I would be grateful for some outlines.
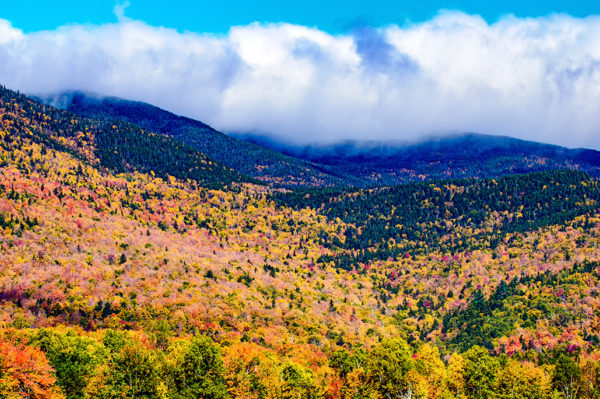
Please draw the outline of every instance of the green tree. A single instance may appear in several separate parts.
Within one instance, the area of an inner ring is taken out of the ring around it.
[[[495,398],[495,383],[496,373],[499,367],[498,360],[490,355],[488,350],[480,346],[474,346],[463,355],[466,362],[464,371],[465,385],[465,390],[468,396],[477,399],[488,399]]]
[[[572,358],[563,353],[556,359],[554,371],[552,378],[552,384],[554,388],[562,394],[565,399],[573,399],[578,397],[578,393],[580,381],[580,372],[578,366]]]
[[[311,399],[315,398],[315,390],[312,373],[303,367],[295,363],[290,362],[285,364],[281,373],[281,379],[283,380],[282,393],[282,399]]]
[[[125,333],[119,331],[111,330],[110,329],[105,331],[102,341],[103,345],[112,353],[116,353],[123,349],[127,343],[127,339],[126,338]]]
[[[227,397],[227,391],[224,378],[225,369],[224,369],[221,351],[211,340],[206,337],[196,337],[191,340],[183,349],[176,361],[176,364],[172,371],[173,380],[176,398],[189,398],[218,399]]]
[[[372,350],[367,359],[366,370],[366,379],[382,397],[400,398],[406,396],[410,396],[414,389],[408,379],[408,373],[415,368],[412,352],[408,344],[403,340],[399,338],[385,340],[379,345]]]
[[[91,339],[79,336],[70,331],[65,334],[58,333],[47,330],[40,330],[32,339],[31,344],[38,346],[45,354],[55,371],[57,382],[68,399],[82,398],[86,387],[91,377],[93,376],[95,368],[100,361],[102,354],[101,346]]]
[[[126,344],[120,351],[111,355],[106,363],[99,366],[99,376],[88,384],[87,395],[92,398],[149,398],[166,398],[166,388],[162,371],[162,361],[154,350],[146,348],[139,344]]]

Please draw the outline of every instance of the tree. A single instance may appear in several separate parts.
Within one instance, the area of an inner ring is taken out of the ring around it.
[[[511,359],[507,361],[506,365],[499,370],[496,380],[496,391],[499,398],[514,399],[512,398],[527,399],[541,399],[549,397],[551,389],[550,376],[540,367],[536,367],[532,362],[519,362]]]
[[[280,362],[278,357],[272,352],[257,344],[249,342],[236,343],[226,348],[225,365],[226,375],[225,377],[229,394],[231,397],[238,398],[259,399],[257,398],[276,398],[281,396],[280,388],[281,380],[277,372],[273,372],[278,366]]]
[[[68,399],[73,399],[82,398],[87,384],[94,372],[95,368],[100,361],[100,348],[93,340],[78,336],[72,332],[64,334],[56,333],[49,330],[40,330],[35,337],[33,343],[45,352],[52,366],[56,370],[57,383],[62,389]]]
[[[599,366],[598,362],[589,356],[586,356],[581,359],[579,364],[580,376],[580,396],[584,398],[595,398],[600,397],[600,379]]]
[[[448,379],[448,383],[447,381],[448,388],[452,394],[459,398],[463,398],[465,394],[465,372],[466,362],[464,358],[460,354],[454,353],[450,356],[448,364],[448,369],[447,373]]]
[[[227,397],[227,391],[224,378],[225,371],[220,349],[207,337],[195,337],[184,347],[182,352],[176,360],[176,364],[172,371],[175,390],[177,398],[191,399],[200,397],[206,399],[218,399]]]
[[[312,399],[316,398],[313,377],[311,372],[298,364],[291,362],[284,364],[281,374],[281,379],[283,380],[282,393],[282,399]]]
[[[408,373],[416,367],[412,358],[412,353],[408,344],[403,340],[398,338],[384,340],[381,344],[374,348],[367,358],[366,371],[366,381],[383,397],[401,398],[406,397],[411,397],[414,389],[408,378]]]
[[[24,344],[25,343],[14,344],[0,339],[0,397],[10,399],[26,398],[35,399],[61,399],[65,397],[55,385],[56,380],[53,374],[53,370],[43,352],[38,349]]]
[[[487,349],[479,346],[474,346],[463,355],[466,362],[464,375],[465,379],[465,391],[469,397],[477,399],[488,399],[495,398],[495,378],[496,372],[499,366],[498,361],[490,355]]]
[[[166,388],[161,367],[161,361],[154,351],[149,349],[138,343],[128,343],[119,351],[111,355],[106,363],[99,366],[97,376],[91,379],[86,394],[92,398],[153,398],[166,398]]]
[[[345,397],[353,399],[380,398],[379,394],[374,387],[369,384],[365,383],[366,381],[365,370],[361,367],[353,369],[346,377],[346,383],[343,389]]]
[[[439,351],[437,347],[427,344],[423,344],[418,350],[416,354],[416,369],[420,375],[424,377],[426,384],[427,392],[425,392],[426,397],[431,399],[440,398],[446,387],[446,368],[442,360],[441,360]]]
[[[580,378],[580,372],[578,366],[572,358],[563,353],[561,353],[556,360],[554,371],[552,378],[552,384],[554,388],[562,394],[565,399],[573,399],[577,397],[579,388]]]
[[[112,353],[117,353],[123,349],[127,343],[126,337],[124,333],[110,329],[105,331],[102,341],[103,345]]]

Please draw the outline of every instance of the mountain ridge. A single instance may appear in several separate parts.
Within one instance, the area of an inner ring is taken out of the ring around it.
[[[78,115],[109,120],[122,120],[138,125],[145,129],[169,136],[204,153],[238,172],[279,187],[338,187],[349,186],[362,187],[403,184],[418,181],[452,178],[487,177],[499,177],[514,174],[560,169],[578,170],[600,177],[600,152],[592,149],[573,149],[510,137],[472,133],[437,136],[414,143],[375,141],[347,141],[326,145],[297,146],[265,136],[249,134],[225,134],[200,121],[180,116],[143,102],[87,94],[78,90],[40,97],[45,103],[53,103]]]
[[[344,156],[344,150],[349,151],[348,157],[373,153],[375,157],[388,156],[413,148],[424,147],[438,147],[462,140],[469,141],[471,145],[485,143],[489,146],[493,143],[499,147],[505,147],[509,145],[522,144],[527,145],[532,144],[544,147],[576,152],[585,151],[600,153],[600,151],[589,148],[581,147],[571,148],[559,145],[500,134],[490,134],[475,132],[459,132],[426,136],[417,140],[408,141],[394,140],[361,140],[353,139],[341,140],[329,143],[315,142],[307,144],[297,144],[284,140],[280,140],[269,134],[247,133],[228,133],[233,137],[239,138],[247,141],[259,143],[265,147],[276,148],[280,151],[287,154],[293,154],[303,158],[318,159],[332,152],[336,156]]]
[[[115,97],[105,97],[89,94],[79,91],[70,91],[47,96],[37,96],[42,102],[54,104],[77,115],[99,119],[127,121],[150,131],[173,137],[233,169],[241,173],[274,185],[294,186],[298,185],[315,186],[347,185],[344,180],[332,174],[326,174],[314,167],[311,162],[291,157],[253,143],[238,140],[223,133],[202,122],[172,113],[143,102],[126,100]]]

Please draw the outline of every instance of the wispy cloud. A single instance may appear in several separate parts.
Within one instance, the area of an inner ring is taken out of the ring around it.
[[[562,15],[531,19],[508,17],[490,25],[479,17],[456,12],[445,12],[427,22],[414,25],[356,29],[345,35],[333,35],[311,28],[286,24],[256,24],[232,28],[227,35],[217,36],[149,26],[143,22],[126,19],[124,12],[127,3],[119,3],[115,10],[119,23],[100,26],[67,25],[56,30],[26,34],[0,19],[0,81],[12,88],[31,93],[54,92],[67,89],[79,89],[150,102],[175,112],[200,119],[226,131],[249,132],[268,132],[288,140],[299,142],[362,139],[410,140],[435,133],[470,131],[503,134],[573,146],[600,147],[600,16],[580,19]]]
[[[125,11],[128,6],[129,8],[130,2],[127,0],[118,0],[113,8],[113,12],[117,18],[119,22],[127,20],[127,18],[125,15]]]

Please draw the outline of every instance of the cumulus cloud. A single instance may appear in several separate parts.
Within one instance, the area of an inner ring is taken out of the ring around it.
[[[476,132],[507,135],[570,146],[600,147],[600,15],[579,19],[564,15],[525,19],[506,17],[490,25],[480,17],[457,12],[445,12],[426,22],[412,25],[356,29],[346,34],[332,35],[317,29],[287,24],[255,24],[233,28],[225,35],[211,35],[150,26],[124,17],[125,2],[114,12],[121,16],[118,23],[99,26],[71,25],[52,31],[25,33],[0,19],[0,82],[13,89],[38,94],[77,89],[149,102],[174,112],[202,120],[224,131],[239,132],[265,132],[288,141],[302,143],[356,139],[409,141],[434,134]]]

